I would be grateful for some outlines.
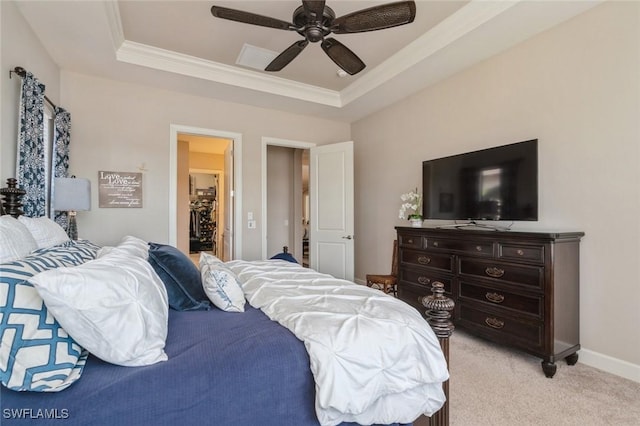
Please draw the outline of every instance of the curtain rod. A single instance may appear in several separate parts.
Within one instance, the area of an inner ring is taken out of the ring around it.
[[[26,73],[27,71],[22,67],[18,66],[11,70],[10,71],[10,79],[13,72],[22,78],[26,77]],[[44,96],[45,101],[49,103],[51,107],[55,109],[58,107],[45,95]]]

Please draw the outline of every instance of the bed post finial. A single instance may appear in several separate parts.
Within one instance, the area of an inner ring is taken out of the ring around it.
[[[432,295],[422,298],[421,302],[427,309],[426,314],[428,322],[438,338],[448,366],[449,364],[449,339],[455,327],[450,320],[451,314],[455,306],[454,301],[444,295],[444,284],[435,280],[432,286]],[[449,425],[449,380],[443,383],[443,388],[446,399],[445,403],[440,410],[432,415],[429,419],[429,426],[445,426]]]
[[[2,202],[5,213],[12,216],[17,218],[19,216],[23,214],[23,212],[20,208],[22,207],[21,198],[26,192],[26,191],[17,187],[17,180],[14,178],[7,178],[7,187],[0,189],[0,194],[4,198]]]

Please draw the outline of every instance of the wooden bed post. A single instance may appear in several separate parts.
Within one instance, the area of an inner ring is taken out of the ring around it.
[[[17,217],[23,214],[23,212],[20,208],[22,207],[21,198],[26,192],[26,191],[17,187],[17,180],[14,178],[7,178],[7,187],[0,189],[0,194],[4,199],[2,202],[3,209],[5,214],[18,218]]]
[[[444,295],[444,284],[437,281],[433,283],[432,289],[433,295],[424,297],[421,302],[427,309],[426,313],[428,322],[438,338],[448,366],[449,364],[449,338],[453,332],[454,326],[450,320],[451,312],[455,306],[453,300]],[[446,399],[445,403],[440,410],[432,415],[429,419],[429,426],[449,426],[449,380],[443,383],[443,388]]]

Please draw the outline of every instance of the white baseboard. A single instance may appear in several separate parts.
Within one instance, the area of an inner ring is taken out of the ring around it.
[[[578,352],[579,356],[579,362],[584,364],[601,370],[636,382],[640,383],[640,365],[635,364],[583,348]]]

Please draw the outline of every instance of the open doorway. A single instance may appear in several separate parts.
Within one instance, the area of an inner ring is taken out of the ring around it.
[[[267,151],[269,146],[276,146],[309,150],[309,204],[308,251],[309,267],[321,272],[330,274],[336,277],[353,281],[354,275],[354,237],[353,142],[349,141],[318,146],[312,143],[262,137],[262,224],[262,254],[264,258],[270,257],[267,246],[268,203]],[[298,247],[298,240],[296,236],[293,246]],[[300,254],[293,254],[299,262]]]
[[[226,261],[234,259],[242,253],[241,240],[241,228],[234,225],[239,222],[238,216],[241,209],[241,134],[183,126],[171,125],[169,206],[170,216],[169,243],[175,246],[183,252],[198,257],[200,251],[214,252],[220,258]],[[203,223],[191,221],[196,213],[208,219]],[[196,210],[192,216],[192,207]],[[192,230],[200,231],[193,234]]]
[[[309,150],[316,144],[271,138],[263,138],[262,160],[263,164],[262,192],[263,196],[262,210],[263,218],[262,250],[264,258],[268,258],[282,251],[283,247],[287,246],[289,251],[298,262],[304,266],[309,266],[309,224],[310,220],[309,191]]]
[[[178,133],[178,146],[179,152],[188,151],[188,192],[189,196],[188,211],[189,223],[187,229],[179,229],[180,239],[184,240],[184,233],[188,234],[190,257],[197,262],[201,252],[207,252],[219,258],[224,258],[223,237],[226,219],[225,214],[225,174],[228,167],[225,163],[225,153],[232,142],[227,139]],[[188,146],[182,148],[183,143]],[[180,206],[181,210],[187,206]]]
[[[267,146],[267,192],[266,196],[267,202],[266,222],[267,234],[267,258],[283,251],[285,246],[296,260],[304,266],[309,267],[309,255],[308,246],[310,213],[309,208],[309,150],[278,146]]]

